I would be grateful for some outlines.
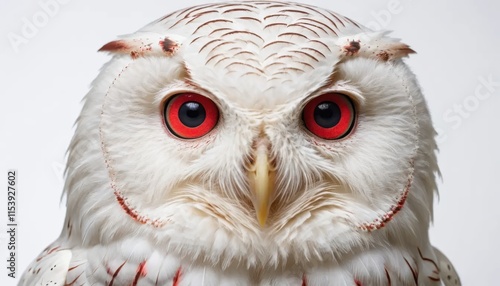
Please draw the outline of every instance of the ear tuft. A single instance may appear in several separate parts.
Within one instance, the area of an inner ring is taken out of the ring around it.
[[[375,32],[371,33],[363,33],[351,36],[342,37],[338,39],[337,44],[341,49],[344,58],[356,56],[371,58],[383,61],[388,61],[406,57],[410,54],[416,53],[409,45],[402,43],[397,39],[387,37],[388,32]]]
[[[387,48],[387,50],[391,52],[392,53],[394,57],[398,58],[410,56],[408,55],[417,53],[412,49],[411,49],[409,45],[399,42],[394,42],[390,44],[389,44]]]
[[[126,38],[113,41],[110,42],[101,47],[98,51],[101,52],[107,52],[115,54],[129,54],[134,59],[147,56],[166,56],[170,57],[174,55],[180,47],[181,45],[182,38],[174,35],[168,36],[153,35],[149,34],[131,38]]]
[[[380,49],[375,55],[379,60],[385,61],[389,61],[389,60],[401,58],[409,56],[409,54],[412,54],[417,53],[407,45],[403,43],[395,42],[392,43],[387,45]]]
[[[101,47],[98,51],[101,52],[117,52],[130,49],[129,47],[124,40],[116,40],[108,43]]]

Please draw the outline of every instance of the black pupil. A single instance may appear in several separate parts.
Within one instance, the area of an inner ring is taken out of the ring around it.
[[[318,125],[324,128],[330,128],[336,126],[339,122],[341,118],[341,112],[339,107],[336,103],[325,101],[327,102],[322,102],[315,107],[314,114],[314,119]]]
[[[206,116],[206,112],[202,104],[195,102],[185,102],[180,108],[178,114],[180,120],[185,126],[193,128],[198,126],[202,124],[205,120]]]

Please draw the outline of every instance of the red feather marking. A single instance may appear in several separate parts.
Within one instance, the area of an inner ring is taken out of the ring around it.
[[[146,222],[145,220],[142,220],[136,212],[130,208],[126,202],[126,199],[119,193],[115,192],[115,195],[118,202],[124,211],[131,217],[135,220],[143,224],[147,223]]]
[[[166,222],[158,220],[159,219],[153,220],[146,216],[141,215],[128,204],[127,199],[127,198],[122,195],[121,192],[115,190],[114,194],[118,202],[124,211],[133,219],[138,222],[142,224],[147,224],[151,225],[156,228],[159,228],[166,224]],[[116,186],[113,182],[112,187],[114,189],[116,189]]]
[[[63,286],[71,286],[75,284],[76,282],[84,272],[84,271],[80,273],[73,281],[68,284],[69,283],[65,283],[65,285]]]
[[[55,247],[51,249],[45,253],[44,253],[35,260],[38,262],[51,254],[56,251],[60,249],[60,246],[56,246],[58,247]]]
[[[372,223],[366,223],[360,226],[361,229],[367,231],[372,231],[380,229],[384,227],[389,222],[393,219],[395,215],[401,211],[404,206],[414,179],[414,160],[409,162],[412,170],[408,178],[404,189],[396,204],[392,205],[389,211],[383,215],[379,218],[375,219]]]
[[[358,53],[361,47],[360,42],[361,41],[349,41],[349,45],[344,46],[343,49],[347,56],[352,56]]]
[[[390,276],[388,272],[387,268],[384,267],[385,272],[387,280],[388,280],[388,286],[391,286],[392,285]]]
[[[82,264],[77,265],[69,268],[68,271],[69,272],[83,265],[84,264],[86,263],[82,263]]]
[[[122,263],[116,270],[112,276],[112,278],[109,284],[108,285],[108,286],[112,286],[114,282],[115,279],[124,265],[126,264],[126,261]]]
[[[304,273],[302,280],[302,286],[307,286],[307,279]]]
[[[162,39],[159,43],[162,48],[163,51],[168,55],[173,55],[175,52],[179,47],[179,45],[174,41],[173,41],[166,37],[163,41]]]
[[[145,265],[146,267],[146,261],[144,261],[140,263],[136,271],[136,275],[132,284],[132,286],[136,286],[140,277],[144,277],[147,275],[147,271]]]
[[[362,286],[362,284],[359,280],[355,279],[354,278],[355,285],[358,286]]]
[[[181,268],[180,266],[176,272],[175,277],[174,275],[172,286],[178,286],[180,281],[181,273]]]
[[[433,274],[437,274],[438,276],[438,278],[430,276],[428,276],[429,279],[433,281],[440,281],[439,275],[440,271],[438,266],[435,261],[429,258],[424,257],[420,249],[421,248],[417,248],[419,253],[420,258],[424,261],[426,261],[431,263],[434,265],[435,269],[433,272]]]
[[[421,248],[417,248],[419,253],[420,258],[425,261],[432,263],[435,267],[438,272],[439,272],[439,268],[435,261],[432,260],[432,259],[424,257],[420,249]]]
[[[408,266],[412,272],[413,277],[416,285],[418,285],[418,270],[415,270],[411,265],[405,257],[404,259],[405,261]]]

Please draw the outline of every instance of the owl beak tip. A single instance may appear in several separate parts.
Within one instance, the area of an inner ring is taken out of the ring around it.
[[[258,210],[257,217],[260,227],[265,227],[268,215],[267,211],[261,211],[263,210],[259,211]]]

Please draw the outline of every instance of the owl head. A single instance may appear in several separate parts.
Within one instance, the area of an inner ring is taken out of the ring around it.
[[[104,45],[101,50],[114,55],[104,67],[87,96],[69,152],[66,186],[68,213],[64,235],[68,235],[70,243],[85,245],[105,244],[127,237],[141,237],[165,250],[225,264],[237,261],[252,264],[265,262],[276,265],[294,259],[298,261],[305,257],[310,261],[336,259],[352,250],[376,244],[425,243],[432,210],[436,165],[434,132],[428,110],[417,81],[402,59],[413,52],[408,46],[382,32],[374,32],[341,15],[309,5],[268,1],[239,1],[193,7],[167,15],[136,32]]]

